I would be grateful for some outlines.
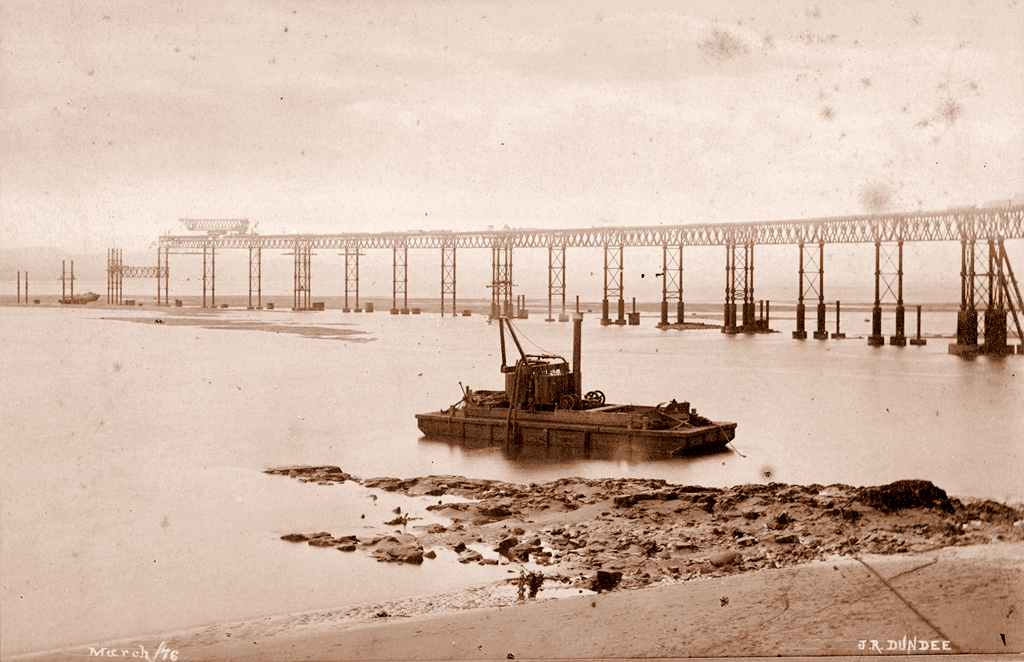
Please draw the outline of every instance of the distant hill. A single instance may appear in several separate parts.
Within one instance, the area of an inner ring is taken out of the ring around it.
[[[69,272],[73,259],[76,280],[89,281],[106,281],[106,253],[94,253],[74,254],[50,247],[29,247],[13,249],[0,249],[0,281],[16,281],[18,272],[29,272],[30,279],[37,282],[59,280],[61,277],[62,261],[66,261],[66,267]],[[155,264],[155,251],[147,255],[142,253],[124,254],[124,264]]]

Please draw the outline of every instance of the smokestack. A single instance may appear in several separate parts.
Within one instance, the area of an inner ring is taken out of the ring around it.
[[[582,398],[581,354],[582,332],[582,325],[583,315],[578,312],[572,315],[573,321],[573,344],[572,369],[575,392],[576,396]]]

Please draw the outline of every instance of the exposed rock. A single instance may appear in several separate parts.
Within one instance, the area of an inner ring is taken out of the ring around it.
[[[964,505],[965,516],[978,520],[986,522],[998,522],[1006,524],[1010,524],[1020,520],[1024,513],[1002,504],[989,500],[979,502],[970,504]]]
[[[856,498],[861,502],[884,512],[892,512],[904,509],[927,507],[934,507],[952,513],[952,505],[945,492],[928,481],[920,480],[900,480],[884,486],[862,488]]]
[[[514,537],[510,537],[502,540],[495,549],[499,554],[513,560],[509,553],[510,550],[519,544],[518,538]]]
[[[362,480],[362,486],[369,488],[376,488],[391,492],[402,491],[407,491],[419,482],[419,478],[406,479],[406,480],[390,477],[379,477]]]
[[[412,563],[423,546],[454,548],[467,563],[502,564],[531,560],[566,576],[594,577],[594,572],[621,573],[619,587],[632,588],[669,578],[682,579],[703,575],[717,576],[765,567],[786,567],[834,554],[919,552],[949,546],[1024,539],[1024,512],[990,501],[960,502],[925,481],[901,481],[882,487],[854,488],[846,485],[804,486],[770,483],[724,489],[671,485],[662,480],[564,478],[530,487],[454,476],[433,476],[404,480],[395,478],[351,479],[368,486],[414,496],[447,494],[468,500],[426,507],[455,520],[447,527],[437,524],[415,527],[422,540],[403,534],[356,540],[355,535],[336,538],[325,532],[289,534],[282,539],[347,550],[363,548],[376,556]],[[342,476],[330,467],[294,467],[279,472],[302,482]],[[498,554],[497,561],[468,550],[460,538],[493,548]],[[758,541],[770,542],[770,553],[758,553]],[[411,548],[405,556],[384,551],[404,546]],[[592,505],[583,517],[572,512],[577,506]],[[396,511],[407,520],[411,504]],[[493,522],[513,516],[517,519],[503,526]]]
[[[742,561],[742,555],[735,551],[726,551],[721,553],[715,554],[708,558],[709,562],[716,567],[720,567],[734,564]]]
[[[536,541],[523,542],[508,549],[504,555],[512,561],[517,561],[528,562],[530,554],[541,552],[542,548],[538,540]]]
[[[469,503],[439,503],[439,504],[427,506],[425,510],[432,511],[438,511],[448,509],[465,512],[473,505]]]
[[[391,536],[376,543],[371,555],[381,561],[390,562],[421,564],[424,558],[424,551],[422,546],[414,536]]]
[[[610,591],[616,588],[621,582],[623,576],[622,572],[615,571],[611,572],[602,570],[598,570],[595,577],[592,581],[590,589],[599,593],[606,591]]]
[[[504,503],[500,503],[492,506],[482,506],[478,507],[478,512],[484,517],[492,519],[503,519],[511,516],[512,512],[508,504]]]
[[[773,525],[769,527],[777,530],[784,528],[795,521],[787,512],[782,512],[774,518]]]
[[[323,481],[344,482],[348,480],[354,480],[352,476],[344,472],[338,466],[323,465],[325,466],[296,466],[275,468],[265,470],[264,473],[275,475],[284,475],[301,479],[310,479],[316,481]]]
[[[468,548],[461,552],[458,561],[464,564],[478,562],[484,559],[481,553]]]

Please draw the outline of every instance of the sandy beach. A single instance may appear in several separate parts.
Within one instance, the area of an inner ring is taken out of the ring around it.
[[[664,481],[568,479],[528,486],[451,476],[359,479],[333,467],[285,467],[267,472],[310,483],[357,481],[368,489],[441,497],[436,509],[452,518],[451,526],[415,526],[415,517],[397,513],[395,535],[364,538],[322,532],[290,534],[282,544],[311,544],[326,553],[355,552],[392,562],[430,563],[432,549],[456,550],[464,562],[508,565],[509,581],[462,591],[231,623],[19,657],[28,660],[163,656],[183,660],[363,660],[635,658],[876,655],[881,654],[1019,654],[1024,652],[1024,622],[1018,602],[1024,591],[1024,531],[1020,510],[990,501],[960,501],[924,481],[903,481],[882,487],[753,485],[724,489],[666,485]],[[533,573],[544,577],[534,598],[518,580]]]

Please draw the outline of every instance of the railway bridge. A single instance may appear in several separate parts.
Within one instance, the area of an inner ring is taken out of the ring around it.
[[[159,236],[156,267],[124,266],[119,248],[108,251],[108,303],[120,303],[122,279],[133,277],[156,277],[158,305],[169,303],[170,254],[201,254],[203,258],[203,305],[216,306],[216,252],[243,249],[249,256],[249,308],[262,308],[262,250],[284,251],[294,258],[293,310],[310,310],[312,254],[316,249],[338,249],[345,260],[345,308],[348,312],[350,296],[359,312],[359,262],[366,249],[391,249],[393,270],[392,314],[408,313],[408,250],[427,249],[440,251],[441,311],[456,314],[456,257],[459,250],[491,250],[491,316],[513,314],[513,254],[516,249],[546,249],[548,253],[548,321],[553,321],[556,306],[566,320],[566,250],[581,248],[604,250],[602,324],[626,324],[623,282],[624,249],[634,247],[661,247],[663,257],[661,327],[684,322],[683,257],[685,247],[722,246],[725,252],[724,333],[755,333],[769,330],[763,304],[759,315],[754,294],[754,258],[756,245],[797,245],[799,258],[794,266],[799,280],[795,339],[806,339],[807,302],[817,300],[814,338],[825,339],[824,258],[826,244],[874,244],[875,258],[871,345],[883,345],[882,306],[895,304],[896,327],[889,344],[906,345],[903,291],[903,249],[906,242],[959,242],[961,292],[955,341],[948,351],[961,355],[1024,353],[1021,294],[1005,248],[1005,241],[1024,239],[1024,202],[1019,196],[1012,201],[940,211],[876,214],[783,221],[562,229],[510,229],[478,231],[423,231],[360,233],[263,235],[250,231],[248,219],[181,219],[190,234]],[[616,318],[611,317],[611,302],[616,304]]]

